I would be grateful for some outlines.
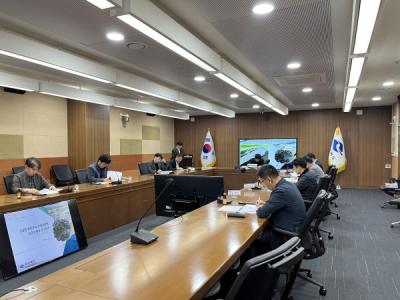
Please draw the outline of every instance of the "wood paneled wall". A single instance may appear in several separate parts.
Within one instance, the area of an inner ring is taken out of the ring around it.
[[[91,163],[97,160],[98,156],[102,153],[110,153],[110,137],[109,114],[109,107],[95,104],[71,100],[68,100],[68,146],[69,162],[72,168],[75,169],[85,168]]]
[[[346,170],[338,176],[337,182],[344,187],[378,187],[386,178],[390,177],[390,170],[385,168],[385,163],[391,163],[390,143],[391,139],[390,125],[391,117],[391,106],[384,107],[363,108],[363,116],[357,116],[354,109],[351,113],[344,113],[339,109],[304,111],[290,112],[289,116],[281,116],[275,113],[253,114],[241,114],[232,119],[215,116],[196,117],[195,122],[175,120],[175,139],[183,141],[186,153],[193,153],[195,157],[195,165],[200,166],[200,154],[207,129],[210,128],[214,140],[217,158],[217,166],[231,168],[238,165],[238,138],[277,138],[294,137],[298,139],[298,155],[303,155],[309,152],[314,152],[327,167],[328,155],[335,128],[338,124],[343,134],[348,165]]]

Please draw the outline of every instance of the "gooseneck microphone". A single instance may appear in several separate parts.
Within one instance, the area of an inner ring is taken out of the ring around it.
[[[130,234],[131,242],[131,243],[140,244],[149,244],[153,242],[158,239],[158,236],[155,234],[140,228],[140,224],[142,220],[147,214],[150,210],[158,201],[165,193],[174,181],[174,179],[173,178],[169,178],[165,180],[165,185],[155,200],[148,208],[139,220],[139,221],[136,227],[135,231]]]

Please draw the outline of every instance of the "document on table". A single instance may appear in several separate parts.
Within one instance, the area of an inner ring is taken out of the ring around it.
[[[239,190],[228,190],[228,195],[231,196],[239,196],[241,195],[241,191]]]
[[[239,212],[252,214],[256,213],[257,208],[256,205],[247,204],[243,206],[241,205],[226,205],[218,209],[219,212],[224,212],[228,213],[235,212]]]
[[[58,194],[58,190],[43,189],[39,191],[38,194],[41,195],[47,195]]]
[[[112,171],[107,171],[107,178],[110,178],[112,182],[116,182],[121,181],[122,177],[122,172]]]

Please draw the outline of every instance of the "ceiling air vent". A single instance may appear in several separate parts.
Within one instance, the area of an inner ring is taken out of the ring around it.
[[[273,78],[277,84],[281,87],[303,86],[317,84],[321,84],[326,83],[326,73],[316,73],[312,74],[302,74],[283,76],[274,76]]]

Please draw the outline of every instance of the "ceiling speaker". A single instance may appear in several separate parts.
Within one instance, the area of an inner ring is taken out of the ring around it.
[[[154,117],[156,115],[151,113],[146,113],[146,115],[150,117]]]
[[[3,88],[4,92],[16,94],[22,95],[26,93],[26,91],[24,90],[17,89],[13,88],[5,87]]]

